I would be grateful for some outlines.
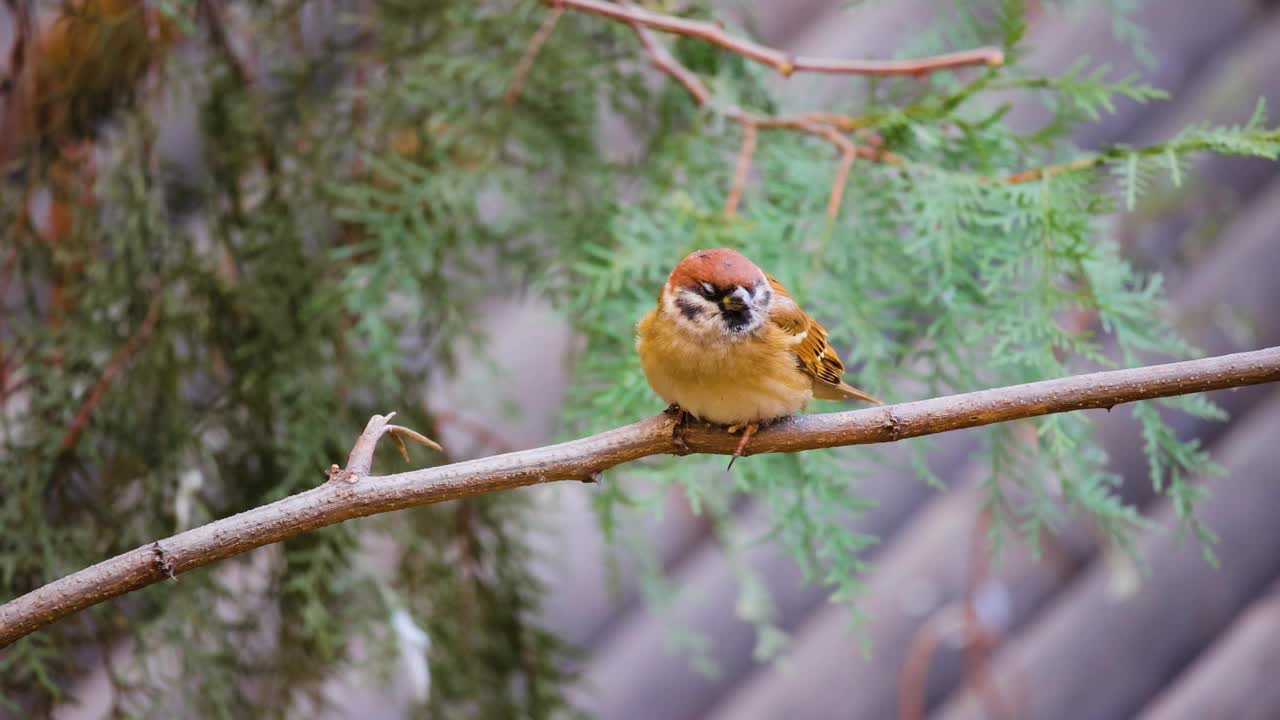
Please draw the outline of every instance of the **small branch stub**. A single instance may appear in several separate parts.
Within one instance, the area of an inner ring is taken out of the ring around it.
[[[166,553],[159,540],[152,544],[152,549],[156,557],[156,563],[159,569],[166,575],[175,582],[179,581],[174,569],[173,561]]]
[[[390,424],[390,420],[396,415],[395,411],[385,415],[375,415],[370,418],[365,429],[357,439],[349,455],[346,467],[342,469],[332,464],[327,474],[330,481],[357,482],[370,473],[377,444],[383,435],[391,435],[405,461],[410,461],[403,438],[407,438],[442,453],[443,447],[424,435],[406,427]]]

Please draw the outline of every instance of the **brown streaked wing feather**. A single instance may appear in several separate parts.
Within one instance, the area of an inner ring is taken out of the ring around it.
[[[775,308],[769,317],[771,321],[789,335],[796,336],[807,333],[793,349],[796,355],[800,369],[817,381],[839,386],[845,369],[838,355],[827,341],[827,332],[823,326],[804,312],[794,301],[788,291],[771,274],[765,274],[775,294],[792,300],[792,302]]]

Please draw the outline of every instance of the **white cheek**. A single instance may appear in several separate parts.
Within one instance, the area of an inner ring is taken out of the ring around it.
[[[667,291],[664,295],[663,308],[666,315],[674,321],[677,326],[686,332],[696,335],[722,334],[724,330],[720,319],[718,310],[715,306],[696,296],[689,295],[690,300],[698,303],[703,312],[697,318],[691,319],[681,310],[676,301],[678,295],[668,287]]]
[[[687,302],[695,303],[703,312],[695,318],[691,318],[682,311],[676,299],[681,295],[668,286],[663,297],[663,309],[666,315],[683,331],[693,335],[723,338],[727,336],[734,339],[743,338],[757,331],[763,324],[768,314],[772,298],[772,292],[757,294],[751,301],[752,316],[750,322],[740,328],[732,329],[727,326],[721,314],[719,307],[692,293],[683,293]]]

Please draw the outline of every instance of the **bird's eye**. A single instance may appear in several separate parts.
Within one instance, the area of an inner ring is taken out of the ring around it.
[[[702,294],[705,298],[710,299],[714,298],[716,292],[714,287],[710,283],[703,282],[701,285]]]

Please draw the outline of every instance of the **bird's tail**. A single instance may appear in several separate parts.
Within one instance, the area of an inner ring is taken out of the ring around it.
[[[860,400],[877,405],[884,405],[882,401],[846,383],[832,384],[817,381],[814,385],[814,398],[829,400]]]

